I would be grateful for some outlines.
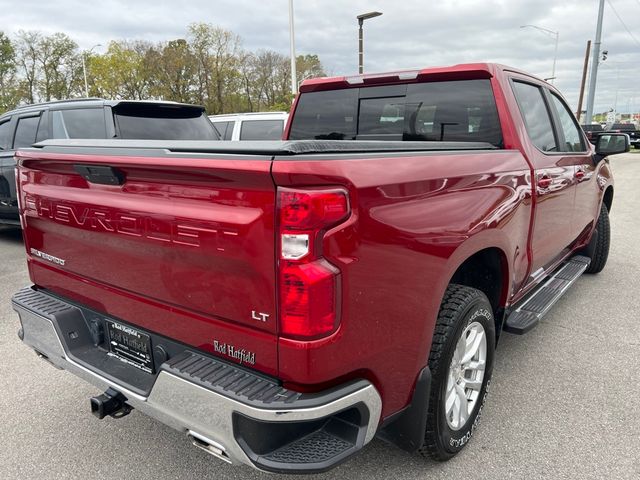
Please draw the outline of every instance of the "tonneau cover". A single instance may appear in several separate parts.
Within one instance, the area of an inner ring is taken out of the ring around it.
[[[161,151],[176,153],[198,153],[252,155],[267,155],[280,156],[308,154],[349,153],[366,153],[424,151],[492,150],[498,148],[491,144],[483,142],[383,141],[333,140],[260,141],[199,141],[131,140],[110,139],[104,140],[95,140],[49,140],[33,145],[48,152],[69,153],[69,147],[87,149],[84,153],[99,153],[98,151],[91,152],[90,149],[103,150],[100,153],[109,154],[106,149],[114,148],[135,150],[139,155],[141,150],[151,150],[157,156]],[[122,154],[121,149],[117,154]]]

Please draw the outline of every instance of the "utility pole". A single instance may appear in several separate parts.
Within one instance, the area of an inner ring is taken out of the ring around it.
[[[289,19],[290,41],[290,57],[291,67],[291,90],[294,95],[297,94],[296,64],[295,44],[294,31],[294,19],[293,0],[289,0]]]
[[[600,0],[595,41],[594,48],[592,54],[592,60],[590,80],[589,90],[587,100],[587,106],[586,111],[585,124],[591,124],[592,120],[597,76],[599,61],[601,41],[603,17],[605,0]]]
[[[576,114],[576,117],[579,123],[580,122],[584,93],[585,86],[589,60],[589,56],[591,47],[591,40],[588,40],[585,55],[581,84],[579,96],[578,106]]]
[[[365,20],[376,17],[382,15],[382,12],[373,11],[375,12],[370,12],[359,15],[356,17],[358,21],[359,27],[359,74],[363,74],[364,68],[364,53],[363,30],[363,24]]]

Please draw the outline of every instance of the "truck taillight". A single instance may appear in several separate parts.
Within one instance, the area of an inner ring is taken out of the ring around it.
[[[339,270],[322,257],[322,240],[327,229],[337,225],[349,217],[349,205],[347,191],[341,188],[323,189],[293,189],[280,187],[278,193],[280,248],[278,262],[279,277],[280,335],[291,338],[309,340],[330,334],[337,328],[339,319],[338,313],[339,301]]]

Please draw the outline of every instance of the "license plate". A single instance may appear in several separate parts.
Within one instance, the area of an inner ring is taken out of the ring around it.
[[[153,361],[150,336],[126,325],[110,321],[106,321],[109,338],[109,346],[110,354],[125,362],[146,372],[153,373]]]

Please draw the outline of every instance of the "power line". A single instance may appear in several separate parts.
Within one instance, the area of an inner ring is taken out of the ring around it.
[[[618,13],[610,0],[607,0],[607,2],[620,22],[623,26],[627,32],[639,47],[640,47],[640,42],[633,34],[629,29],[622,19]],[[640,0],[636,0],[639,4],[640,4]]]

